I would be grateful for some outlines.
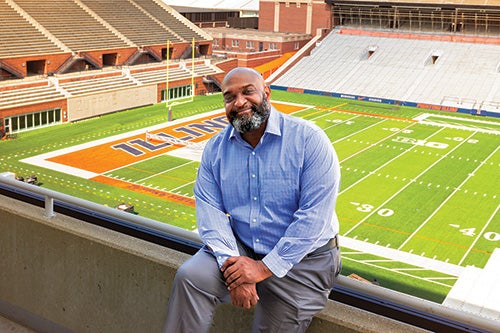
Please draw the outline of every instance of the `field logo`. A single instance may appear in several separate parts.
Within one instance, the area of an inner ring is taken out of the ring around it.
[[[158,132],[154,134],[151,134],[151,137],[163,142],[159,142],[155,143],[139,138],[129,141],[116,144],[110,147],[116,150],[120,150],[134,156],[140,156],[149,152],[155,152],[183,141],[187,143],[193,139],[203,137],[209,134],[213,135],[226,127],[228,123],[226,116],[219,116],[212,119],[173,128],[173,131],[178,133],[187,134],[183,137],[176,137],[163,132]],[[164,138],[159,140],[159,138]]]
[[[411,138],[399,136],[395,138],[394,137],[393,142],[404,143],[406,143],[418,146],[422,146],[427,147],[439,149],[444,149],[448,148],[449,145],[445,143],[434,142],[430,142],[425,140]]]

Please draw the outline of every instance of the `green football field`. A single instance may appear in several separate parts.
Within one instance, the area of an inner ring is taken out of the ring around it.
[[[500,119],[430,112],[424,110],[277,91],[272,96],[275,101],[291,102],[309,106],[294,115],[314,122],[326,132],[338,154],[342,172],[341,189],[337,204],[337,213],[340,219],[343,256],[343,275],[354,273],[368,280],[376,279],[383,286],[435,301],[442,301],[453,285],[461,268],[467,265],[484,266],[493,250],[500,246],[500,152]],[[26,158],[166,122],[167,116],[163,104],[109,115],[96,119],[20,133],[17,139],[0,142],[0,172],[9,171],[24,175],[36,173],[42,186],[110,206],[123,202],[133,204],[138,214],[191,230],[197,229],[194,208],[142,193],[102,184],[70,174],[66,174],[22,162]],[[198,161],[163,154],[107,172],[105,176],[145,187],[192,198]],[[193,103],[175,106],[174,117],[181,118],[222,108],[219,95],[197,97]]]

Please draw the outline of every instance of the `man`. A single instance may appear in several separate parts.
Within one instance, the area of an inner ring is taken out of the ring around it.
[[[198,230],[205,246],[180,267],[174,280],[164,333],[189,332],[208,332],[215,309],[218,304],[231,301],[234,305],[248,309],[255,306],[255,311],[252,332],[304,332],[315,314],[323,309],[341,265],[337,236],[339,225],[334,209],[339,187],[340,172],[338,160],[330,141],[322,130],[310,122],[280,113],[270,105],[270,90],[259,73],[249,68],[236,68],[227,73],[221,85],[226,113],[230,125],[208,142],[203,153],[195,187]]]

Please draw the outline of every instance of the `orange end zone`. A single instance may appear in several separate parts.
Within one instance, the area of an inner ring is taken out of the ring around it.
[[[178,148],[177,146],[163,143],[152,143],[149,149],[143,142],[145,139],[145,132],[138,135],[132,136],[98,145],[49,158],[49,161],[100,174],[159,155]],[[174,125],[167,125],[163,128],[150,132],[151,134],[162,133],[176,137],[187,135],[175,130],[181,128],[187,128],[194,122],[185,122]],[[205,140],[219,132],[215,129],[211,133],[195,130],[193,129],[199,136],[190,141],[197,142]],[[221,114],[214,115],[197,119],[196,123],[202,124],[206,121],[211,121],[216,118],[223,116],[222,112]],[[134,142],[140,142],[136,145]]]
[[[179,195],[172,193],[150,188],[144,186],[131,183],[111,178],[104,176],[99,176],[92,178],[92,180],[103,184],[109,185],[120,188],[125,189],[159,198],[163,198],[169,201],[191,207],[195,208],[195,200],[192,198]]]

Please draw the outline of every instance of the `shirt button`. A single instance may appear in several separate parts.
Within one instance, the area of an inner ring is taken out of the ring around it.
[[[253,151],[250,153],[253,155],[255,155],[255,152]]]
[[[257,176],[254,174],[252,174],[251,177],[254,178]]]
[[[251,221],[255,223],[256,222],[256,218],[255,218]]]
[[[256,201],[257,199],[257,197],[253,197],[253,200]]]
[[[256,242],[259,243],[260,241],[260,239],[256,239]]]

